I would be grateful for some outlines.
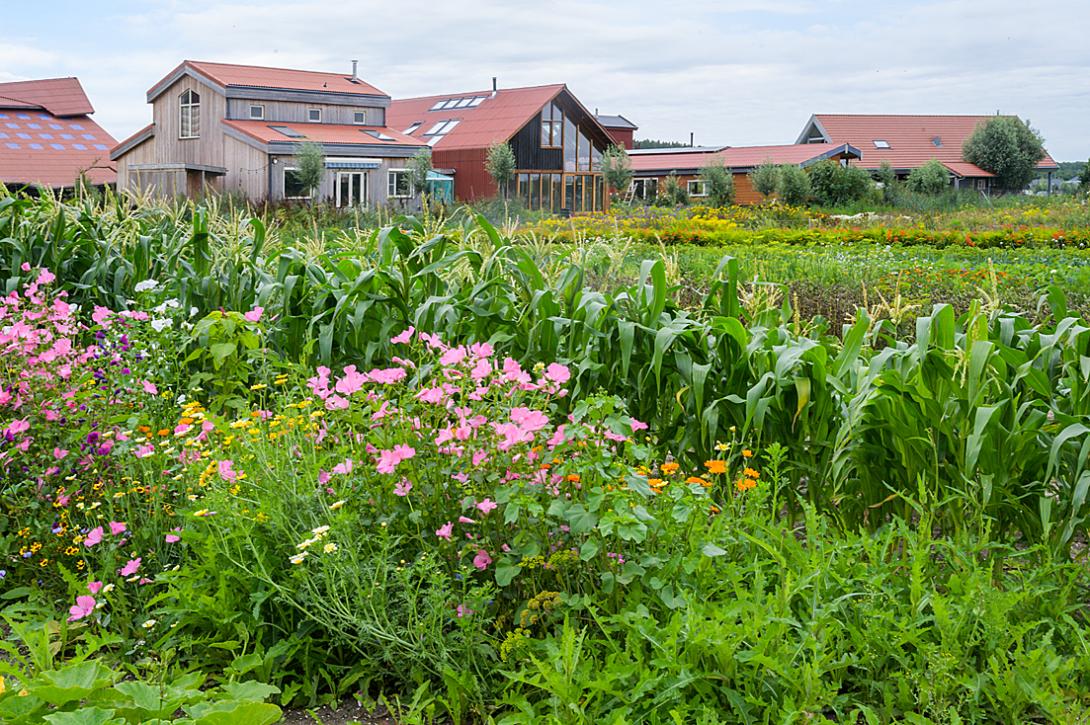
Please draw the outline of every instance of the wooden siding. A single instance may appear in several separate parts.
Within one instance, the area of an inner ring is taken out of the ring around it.
[[[224,153],[224,167],[228,170],[223,180],[223,191],[231,193],[239,193],[254,201],[264,200],[269,187],[268,157],[265,152],[230,136],[223,135]]]
[[[156,155],[152,162],[201,164],[213,166],[224,166],[224,146],[222,140],[223,130],[220,122],[226,115],[226,99],[218,89],[203,84],[188,76],[183,76],[153,102],[153,119],[155,126]],[[180,139],[180,95],[187,90],[193,90],[200,95],[200,137],[196,139]]]
[[[634,149],[633,129],[620,129],[606,128],[607,132],[610,136],[614,143],[626,149]]]
[[[514,135],[510,143],[515,156],[517,169],[526,169],[558,171],[563,171],[564,157],[563,148],[542,148],[540,141],[541,137],[541,118],[539,113]]]
[[[765,199],[754,188],[747,172],[738,172],[733,174],[735,193],[735,204],[742,205],[753,205],[761,203]],[[663,174],[644,174],[636,174],[634,178],[653,178],[658,179],[658,192],[662,193],[667,175]],[[688,181],[699,180],[699,174],[678,174],[677,178],[683,189],[687,187]],[[690,197],[690,203],[697,204],[706,203],[707,197]]]
[[[396,205],[410,207],[419,203],[419,196],[406,200],[396,199],[392,200],[387,198],[388,170],[407,168],[409,159],[401,158],[382,159],[379,168],[359,171],[364,171],[368,176],[368,205],[382,206],[390,202]],[[279,155],[275,157],[276,162],[269,167],[270,173],[268,180],[270,192],[269,201],[285,201],[284,192],[284,170],[297,167],[296,157]],[[349,170],[326,169],[317,192],[317,199],[323,202],[333,202],[335,176],[340,171],[357,171]]]
[[[497,188],[484,168],[488,149],[478,148],[476,149],[462,149],[450,151],[444,151],[437,149],[433,151],[433,167],[442,169],[446,168],[455,170],[454,178],[455,198],[459,201],[470,201],[491,198],[497,195]]]
[[[227,118],[237,120],[250,120],[248,108],[252,105],[263,105],[265,109],[265,121],[272,123],[283,122],[303,123],[308,122],[307,109],[316,108],[322,110],[322,124],[354,124],[354,113],[362,111],[366,113],[366,125],[385,126],[385,108],[375,107],[310,104],[296,102],[235,99],[227,99]]]
[[[137,179],[130,173],[129,164],[153,163],[155,159],[155,149],[156,139],[152,137],[130,150],[115,162],[117,170],[117,189],[138,191]]]

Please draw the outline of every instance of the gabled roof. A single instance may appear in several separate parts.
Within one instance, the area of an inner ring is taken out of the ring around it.
[[[81,173],[85,173],[92,184],[104,184],[116,182],[116,171],[109,161],[109,150],[115,143],[114,139],[87,115],[94,111],[76,78],[61,78],[0,84],[0,182],[9,185],[29,185],[51,188],[72,187]]]
[[[819,135],[827,143],[848,143],[862,150],[865,159],[857,165],[874,170],[885,160],[896,170],[914,169],[932,158],[944,163],[963,163],[962,146],[978,125],[996,116],[986,115],[907,115],[885,114],[814,114],[795,143],[803,143],[808,136]],[[1059,168],[1051,157],[1047,155],[1038,165],[1039,170]],[[882,142],[889,145],[884,149]]]
[[[596,117],[599,123],[604,127],[608,129],[624,129],[637,130],[638,126],[628,119],[621,115],[597,115]]]
[[[220,122],[226,127],[235,129],[247,136],[263,143],[299,143],[307,141],[324,144],[380,146],[401,146],[424,147],[426,142],[408,136],[394,129],[376,126],[307,123],[289,123],[251,120],[224,120]],[[370,133],[368,131],[387,137],[391,140],[385,140]]]
[[[382,91],[358,78],[353,79],[350,73],[335,73],[189,60],[185,60],[148,91],[149,103],[174,83],[180,75],[195,74],[226,90],[230,88],[271,89],[298,91],[371,96],[387,96]]]
[[[975,165],[968,162],[941,162],[945,168],[955,175],[962,178],[971,177],[983,177],[988,178],[996,176],[986,171]]]
[[[538,86],[434,95],[393,101],[387,111],[387,125],[405,131],[417,123],[422,124],[411,133],[412,137],[428,139],[423,135],[437,123],[444,120],[457,120],[458,124],[433,145],[438,150],[450,150],[486,148],[494,143],[508,141],[548,103],[562,93],[567,92],[571,98],[601,130],[602,138],[608,140],[608,135],[563,84]],[[443,100],[482,98],[479,103],[455,108],[431,110]]]
[[[685,149],[676,149],[677,153],[669,153],[670,149],[662,149],[667,153],[633,155],[630,160],[632,171],[637,174],[668,173],[672,171],[680,173],[695,172],[711,164],[719,164],[737,171],[751,169],[766,163],[806,166],[826,158],[838,157],[859,158],[861,154],[859,150],[847,144],[800,144],[766,146],[730,147],[698,153]]]
[[[9,82],[0,83],[0,108],[40,108],[57,117],[90,115],[94,110],[77,78],[73,77],[60,78]]]

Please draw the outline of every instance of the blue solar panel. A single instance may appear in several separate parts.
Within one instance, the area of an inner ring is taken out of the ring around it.
[[[10,148],[13,149],[19,149],[20,145],[17,143],[8,142],[6,145]]]
[[[38,134],[39,138],[46,140],[51,140],[54,138],[52,134],[46,133],[40,133],[42,134]]]
[[[12,123],[10,122],[5,124],[8,128],[16,129],[20,128],[20,125],[16,123]]]
[[[9,138],[8,134],[1,132],[0,133],[0,139],[4,139]]]
[[[39,129],[41,128],[40,124],[34,123],[31,123],[27,124],[27,127],[31,129]]]
[[[62,144],[56,143],[51,143],[50,146],[55,149],[60,151],[64,151],[64,147]]]
[[[50,123],[50,128],[54,129],[55,130],[62,130],[63,126],[59,124],[54,123]]]
[[[31,138],[30,134],[29,134],[21,132],[16,134],[16,136],[22,139],[28,140]]]
[[[86,145],[77,143],[72,145],[74,149],[82,151],[86,150]]]
[[[101,150],[102,151],[107,150],[107,146],[103,144],[94,144],[94,148],[97,150]]]
[[[83,130],[84,128],[81,124],[73,123],[69,125],[72,129],[79,130]]]
[[[38,114],[39,119],[48,121],[51,117],[45,114]]]
[[[0,113],[0,119],[5,119],[9,118],[9,116],[5,114]]]
[[[94,134],[85,133],[81,135],[83,136],[82,137],[87,140],[94,140],[95,138]]]
[[[16,114],[16,118],[28,120],[32,117],[26,114]]]
[[[29,143],[29,148],[36,150],[40,150],[43,148],[41,144],[37,143],[31,143],[30,145]]]

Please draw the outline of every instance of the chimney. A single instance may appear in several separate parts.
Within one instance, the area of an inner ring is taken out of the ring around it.
[[[497,77],[492,77],[492,96],[496,96],[498,89],[497,81]]]
[[[694,141],[694,133],[690,131],[690,147],[694,147],[695,146]]]
[[[358,73],[357,75],[358,67],[358,60],[354,59],[351,61],[352,65],[352,72],[351,79],[354,81],[358,79]]]

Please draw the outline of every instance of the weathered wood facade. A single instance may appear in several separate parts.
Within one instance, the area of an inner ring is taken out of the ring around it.
[[[168,197],[216,192],[234,193],[255,201],[278,201],[303,198],[292,178],[296,154],[305,140],[322,145],[327,169],[313,197],[343,205],[411,204],[417,197],[411,188],[392,199],[387,190],[403,191],[404,180],[396,173],[426,144],[384,127],[389,97],[350,76],[186,61],[149,91],[153,123],[116,146],[111,155],[118,167],[118,188]]]

